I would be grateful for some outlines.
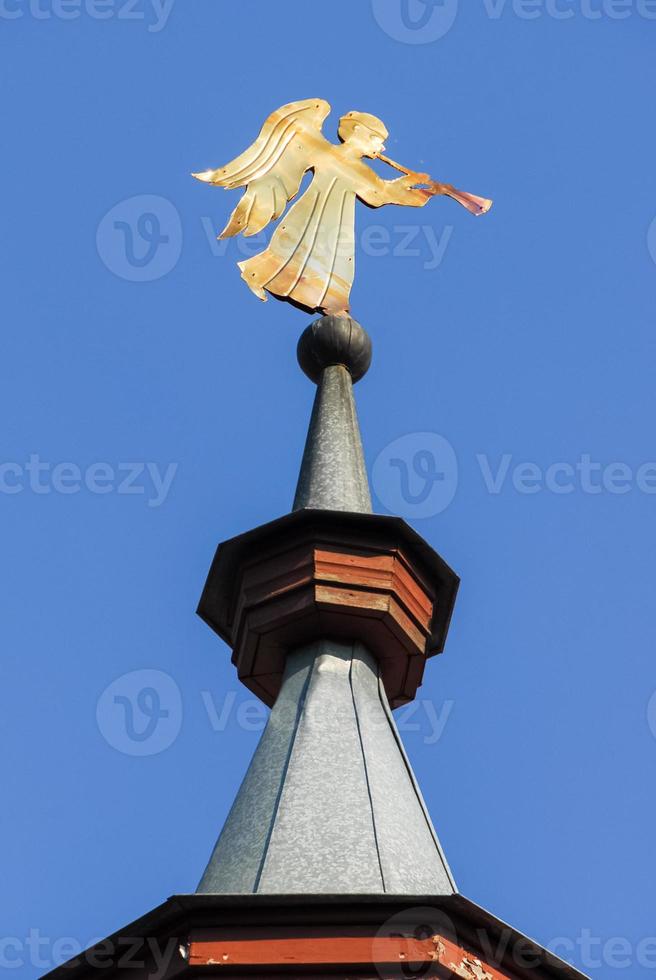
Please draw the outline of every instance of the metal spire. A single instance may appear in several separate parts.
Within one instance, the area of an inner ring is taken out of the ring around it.
[[[517,963],[535,955],[535,979],[585,978],[457,893],[389,708],[412,701],[421,682],[426,657],[442,650],[459,578],[431,548],[400,519],[371,513],[351,385],[367,368],[371,353],[362,328],[325,319],[312,325],[299,346],[299,361],[319,387],[302,467],[295,512],[219,545],[197,611],[230,646],[240,680],[272,707],[270,718],[195,895],[174,896],[138,921],[48,975],[54,980],[89,980],[95,953],[112,971],[117,970],[138,944],[147,957],[130,974],[152,978],[169,954],[167,974],[180,976],[220,964],[232,978],[242,971],[277,977],[290,968],[307,976],[354,968],[360,976],[394,976],[411,946],[414,972],[487,978],[516,975]]]
[[[310,325],[300,338],[297,357],[303,370],[318,385],[300,472],[293,509],[298,510],[306,508],[371,513],[371,501],[353,392],[353,384],[363,376],[371,363],[371,343],[367,334],[357,322],[347,317],[325,316]]]
[[[286,652],[281,684],[268,723],[198,888],[199,893],[382,895],[450,895],[456,890],[391,713],[380,656],[370,651],[383,608],[356,630],[358,606],[351,603],[345,636],[331,637],[336,620],[320,620],[316,635]],[[372,522],[390,520],[373,517],[352,386],[369,368],[372,344],[363,328],[350,318],[325,316],[308,327],[298,343],[298,361],[305,372],[318,386],[294,503],[294,511],[335,514],[335,527],[345,523],[339,512],[348,511],[363,524],[364,556],[375,548]],[[368,607],[382,600],[385,593],[384,566],[378,566],[371,602],[350,571],[344,602],[349,609],[349,589],[355,589]],[[384,645],[383,657],[396,657],[403,672],[408,662],[392,632]],[[243,601],[251,603],[258,622],[265,623],[263,601],[247,586]],[[326,546],[339,556],[345,549],[333,532]],[[273,598],[288,580],[281,564]],[[290,616],[304,621],[297,599]],[[284,547],[291,548],[301,540],[291,532]],[[259,564],[266,564],[267,545],[261,544]],[[409,657],[422,666],[424,657]],[[343,560],[354,568],[346,550]],[[238,636],[248,627],[234,627]]]

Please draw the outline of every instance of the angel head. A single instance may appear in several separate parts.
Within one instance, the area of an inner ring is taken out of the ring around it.
[[[384,141],[388,136],[388,130],[380,119],[371,114],[355,111],[351,111],[339,119],[338,135],[340,139],[355,150],[362,156],[374,158],[385,149]]]

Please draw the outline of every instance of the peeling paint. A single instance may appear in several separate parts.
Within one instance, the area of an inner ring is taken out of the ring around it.
[[[478,959],[473,959],[469,957],[465,957],[458,966],[453,963],[449,964],[449,968],[453,971],[456,976],[469,980],[494,980],[493,975],[483,968],[481,961]]]

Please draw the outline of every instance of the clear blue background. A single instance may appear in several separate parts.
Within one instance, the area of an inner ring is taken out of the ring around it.
[[[548,465],[582,457],[636,468],[654,459],[656,266],[648,248],[648,229],[656,214],[654,111],[656,23],[632,9],[627,19],[589,18],[575,2],[570,19],[518,16],[510,6],[493,18],[481,2],[462,4],[452,28],[435,42],[403,43],[378,24],[369,1],[330,3],[178,0],[161,31],[146,0],[133,8],[142,19],[118,18],[119,0],[108,18],[0,17],[3,118],[2,462],[24,466],[32,453],[45,462],[178,464],[171,491],[158,508],[143,494],[37,491],[2,492],[2,935],[18,941],[5,953],[24,964],[6,974],[34,978],[52,964],[54,940],[71,936],[83,945],[128,923],[173,893],[193,891],[258,739],[231,715],[223,731],[214,731],[205,705],[243,700],[225,645],[193,614],[216,543],[290,509],[313,389],[295,365],[295,340],[310,318],[284,303],[259,304],[238,278],[234,243],[222,256],[211,250],[206,226],[220,229],[238,197],[190,180],[189,171],[223,163],[248,146],[268,112],[291,99],[322,96],[334,106],[325,133],[334,139],[338,114],[356,107],[385,118],[390,156],[496,200],[490,216],[475,220],[449,200],[434,200],[424,211],[358,209],[359,229],[383,224],[396,244],[399,224],[453,229],[440,267],[426,270],[428,255],[359,254],[352,310],[375,340],[375,365],[356,391],[369,468],[394,438],[435,431],[451,442],[458,460],[458,488],[448,509],[414,524],[462,576],[462,586],[445,654],[430,664],[420,697],[454,704],[441,739],[428,746],[424,721],[404,738],[461,892],[544,943],[588,933],[601,941],[584,965],[592,977],[655,975],[635,960],[638,942],[654,934],[655,742],[646,710],[654,688],[655,496],[644,493],[518,493],[509,477],[498,495],[487,492],[476,456]],[[143,758],[116,750],[96,723],[98,699],[115,679],[141,668],[164,671],[180,689],[183,711],[179,735],[168,749]],[[140,194],[163,197],[181,217],[180,257],[169,273],[151,282],[133,282],[109,270],[100,222],[116,204]],[[632,949],[627,970],[611,966],[600,944],[622,936]],[[31,929],[46,939],[38,960],[26,944]],[[399,0],[389,0],[391,23],[400,22]]]

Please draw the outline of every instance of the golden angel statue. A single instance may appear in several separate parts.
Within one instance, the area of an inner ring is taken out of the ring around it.
[[[298,201],[292,206],[262,252],[238,263],[242,277],[259,298],[265,301],[267,292],[304,308],[342,315],[349,311],[349,296],[354,277],[355,229],[355,197],[372,207],[392,204],[422,207],[433,196],[447,194],[475,214],[485,213],[493,203],[432,180],[427,174],[410,171],[382,155],[388,132],[380,118],[353,110],[340,118],[338,132],[341,144],[332,144],[322,135],[322,124],[332,109],[328,103],[318,98],[289,103],[273,112],[266,120],[256,141],[242,154],[222,168],[193,174],[197,179],[229,189],[241,187],[247,188],[219,238],[237,235],[252,236],[281,216],[288,202],[295,198],[306,170],[313,170],[313,179]],[[366,157],[379,159],[404,172],[402,177],[384,181],[362,160]]]

